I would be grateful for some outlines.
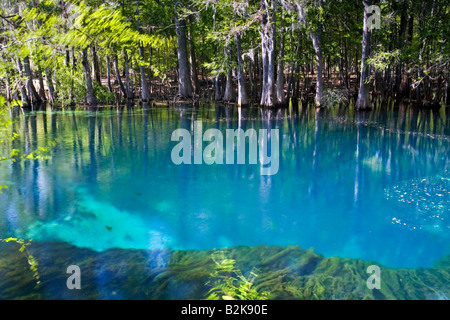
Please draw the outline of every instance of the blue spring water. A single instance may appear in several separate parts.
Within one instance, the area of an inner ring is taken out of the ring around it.
[[[423,113],[375,112],[359,115],[346,111],[342,115],[339,110],[281,109],[268,112],[256,108],[239,111],[233,107],[207,105],[196,107],[182,105],[177,107],[131,108],[103,108],[93,111],[36,112],[22,116],[14,124],[14,129],[21,136],[10,146],[28,151],[56,142],[47,159],[0,164],[0,184],[9,185],[0,196],[0,237],[10,235],[42,241],[62,241],[99,251],[115,248],[140,248],[206,249],[245,245],[299,245],[304,248],[313,247],[318,254],[369,260],[391,267],[428,267],[450,252],[450,220],[449,215],[450,193],[449,157],[450,145],[448,115]],[[191,131],[195,120],[202,121],[204,129],[217,128],[225,135],[225,129],[279,129],[280,156],[278,173],[271,176],[261,175],[261,164],[221,165],[175,165],[171,159],[171,150],[178,143],[170,141],[174,129],[183,128]]]

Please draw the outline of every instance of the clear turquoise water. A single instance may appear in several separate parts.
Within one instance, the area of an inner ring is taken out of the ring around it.
[[[12,235],[42,241],[61,241],[99,251],[115,248],[151,249],[169,247],[175,249],[205,249],[245,245],[299,245],[304,248],[313,247],[316,252],[328,256],[348,257],[374,261],[390,267],[428,267],[441,257],[450,254],[450,170],[450,117],[443,112],[417,112],[406,107],[390,112],[375,110],[358,116],[351,111],[334,109],[317,112],[313,109],[297,108],[273,110],[270,114],[257,108],[239,111],[234,107],[204,105],[197,107],[182,105],[177,107],[129,108],[104,108],[88,111],[73,110],[38,112],[20,116],[13,129],[21,135],[9,148],[20,148],[28,151],[57,142],[48,159],[0,164],[0,183],[10,186],[0,196],[0,237]],[[263,177],[260,165],[174,165],[171,160],[171,151],[177,142],[171,142],[171,133],[178,128],[191,129],[195,120],[202,120],[204,128],[217,128],[225,134],[226,128],[276,128],[280,130],[280,166],[277,175]]]

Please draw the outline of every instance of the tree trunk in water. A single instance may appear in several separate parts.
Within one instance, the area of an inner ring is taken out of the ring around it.
[[[29,97],[31,101],[31,103],[41,103],[42,101],[38,94],[35,87],[34,88],[32,72],[31,70],[29,57],[25,57],[24,60],[24,68],[25,74],[27,78],[27,89]]]
[[[225,49],[225,53],[227,58],[228,64],[228,68],[226,78],[226,85],[223,100],[230,102],[235,100],[235,94],[233,86],[232,76],[231,55],[231,49],[229,45],[229,43]]]
[[[106,58],[107,77],[107,84],[109,92],[113,92],[113,90],[111,82],[111,75],[110,62],[110,58],[108,55]]]
[[[194,92],[197,94],[200,92],[200,85],[198,77],[197,63],[195,51],[194,41],[193,41],[191,32],[189,30],[189,41],[190,47],[189,45],[190,65],[190,71],[192,82]]]
[[[365,10],[364,19],[363,30],[362,51],[360,77],[360,84],[357,102],[356,101],[355,108],[358,109],[370,109],[371,107],[368,84],[366,84],[369,74],[369,68],[367,64],[367,60],[369,52],[370,41],[369,34],[368,21],[369,17],[368,8],[371,4],[371,0],[364,0],[364,6]]]
[[[262,17],[262,28],[261,35],[262,41],[261,45],[262,49],[263,73],[263,79],[261,99],[260,105],[270,107],[274,105],[274,94],[273,94],[275,79],[275,39],[276,33],[276,10],[275,1],[271,0],[271,9],[268,8],[268,4],[266,0],[261,0],[262,10],[265,12],[269,12],[269,14],[265,13]]]
[[[297,72],[298,73],[299,62],[294,62],[291,66],[291,71],[290,76],[288,81],[287,96],[287,101],[290,101],[291,98],[295,98],[295,85],[296,77],[295,73]],[[299,38],[297,46],[295,50],[295,55],[298,56],[300,48],[301,48],[301,38],[299,35],[298,40]],[[293,31],[292,29],[291,35],[291,41],[293,44]],[[294,29],[294,25],[291,28]]]
[[[322,102],[324,84],[323,83],[323,61],[322,56],[321,35],[321,31],[320,27],[315,33],[311,33],[310,36],[312,40],[314,49],[316,54],[316,89],[315,102],[316,106],[321,106]]]
[[[139,62],[140,72],[141,92],[142,90],[141,97],[142,101],[147,102],[150,100],[150,93],[147,82],[144,63],[145,58],[144,55],[144,49],[141,42],[139,42],[138,51],[139,49]],[[141,33],[140,20],[141,19],[137,19],[137,29],[139,33]]]
[[[127,97],[127,99],[134,99],[134,93],[132,90],[131,86],[129,69],[128,64],[129,61],[127,52],[128,51],[124,50],[124,54],[125,70],[125,82]]]
[[[284,54],[284,20],[283,9],[281,12],[281,35],[279,47],[279,52],[277,69],[276,92],[276,104],[279,105],[285,105],[286,103],[286,99],[284,91],[284,60],[283,62]]]
[[[55,91],[51,74],[51,69],[48,67],[45,68],[46,79],[48,90],[48,100],[51,104],[52,103],[54,102],[56,98]]]
[[[5,77],[6,95],[6,99],[7,101],[11,101],[12,100],[12,96],[11,91],[10,82],[7,69],[6,71],[5,69]]]
[[[141,43],[139,45],[139,63],[140,71],[141,89],[142,91],[141,98],[144,102],[148,102],[150,99],[150,95],[148,86],[147,82],[145,66],[143,65],[144,59],[144,49]]]
[[[249,75],[249,79],[251,87],[251,93],[250,91],[251,98],[249,99],[254,100],[257,95],[257,91],[256,80],[254,79],[255,75],[255,70],[254,72],[255,66],[255,64],[253,60],[251,58],[248,63],[248,67],[249,71],[248,73]]]
[[[46,98],[44,82],[42,72],[43,71],[39,69],[38,71],[39,89],[38,93],[41,100],[45,101],[48,98]]]
[[[119,85],[119,87],[124,96],[127,97],[127,93],[125,89],[124,85],[121,79],[119,68],[118,58],[117,54],[114,54],[114,66],[115,76],[117,81]]]
[[[345,38],[344,47],[344,62],[345,74],[344,72],[345,80],[345,85],[347,90],[350,90],[350,84],[349,67],[348,48],[348,44],[347,38]]]
[[[223,98],[223,100],[230,102],[231,102],[235,100],[235,96],[232,79],[232,71],[230,68],[227,72],[226,79],[226,83],[225,92]]]
[[[218,101],[222,99],[220,84],[220,74],[217,74],[215,77],[214,84],[215,82],[215,95],[214,100]]]
[[[95,45],[91,45],[92,66],[92,78],[100,84],[101,84],[101,80],[100,69],[98,58]]]
[[[65,52],[65,65],[68,69],[70,66],[70,52],[69,47],[66,47]]]
[[[295,62],[291,65],[290,70],[290,75],[289,75],[287,91],[286,97],[287,101],[290,101],[291,97],[291,91],[294,75],[294,70],[296,66],[296,64]]]
[[[22,83],[19,84],[19,89],[21,97],[21,106],[24,108],[28,108],[30,103],[30,101],[26,91],[26,86]],[[16,63],[19,75],[19,77],[22,77],[23,75],[23,70],[21,60],[18,58],[17,57]]]
[[[247,93],[245,87],[245,77],[243,67],[243,63],[241,44],[241,39],[239,34],[236,34],[235,39],[236,37],[237,56],[238,66],[237,70],[238,90],[238,97],[237,102],[238,106],[244,106],[248,104],[248,98]]]
[[[85,80],[86,90],[86,103],[90,106],[95,106],[99,103],[94,93],[93,82],[92,84],[91,73],[89,63],[88,53],[88,49],[87,47],[82,50],[82,63]]]
[[[449,99],[450,95],[450,72],[448,72],[447,75],[446,80],[446,84],[444,97],[444,101],[445,105],[448,105],[450,101]]]
[[[72,56],[72,68],[71,73],[72,77],[71,82],[71,88],[69,98],[71,104],[73,100],[74,84],[73,76],[76,70],[76,63],[75,50],[73,46],[71,50]]]
[[[322,35],[322,26],[320,21],[320,17],[318,17],[317,24],[317,29],[314,31],[310,31],[309,35],[312,41],[316,56],[316,66],[317,70],[316,75],[316,89],[315,102],[316,106],[321,106],[323,94],[324,87],[322,74],[323,70],[322,51],[322,45],[321,41]],[[300,21],[303,21],[303,23],[307,24],[306,15],[304,9],[304,4],[300,3],[296,3],[298,11]],[[319,0],[319,13],[322,6],[322,0]]]
[[[147,71],[148,85],[148,91],[150,96],[152,95],[153,91],[152,82],[153,74],[150,66]],[[152,47],[150,46],[148,46],[149,52],[149,61],[151,65],[151,63],[153,54]]]
[[[179,74],[178,78],[179,88],[179,94],[186,98],[192,98],[193,94],[192,84],[190,76],[190,71],[188,59],[187,45],[186,32],[186,25],[184,20],[178,18],[177,12],[175,15],[176,28],[177,42],[177,51],[179,66]]]

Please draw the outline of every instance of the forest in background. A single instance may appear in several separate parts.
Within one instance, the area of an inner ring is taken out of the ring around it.
[[[369,109],[374,102],[389,99],[412,102],[421,107],[433,108],[448,104],[450,89],[450,3],[445,0],[399,0],[395,1],[345,0],[340,1],[308,0],[119,0],[110,1],[89,0],[0,0],[0,92],[10,104],[29,108],[48,102],[56,106],[74,104],[100,105],[135,101],[195,99],[202,98],[235,103],[241,107],[251,103],[267,107],[282,106],[293,100],[312,100],[318,107],[353,101],[356,109]],[[373,15],[377,13],[373,6],[380,9],[378,22]]]

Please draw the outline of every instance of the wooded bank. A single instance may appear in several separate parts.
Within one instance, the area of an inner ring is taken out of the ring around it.
[[[318,107],[347,102],[353,98],[356,109],[369,109],[376,98],[392,98],[398,101],[410,101],[422,107],[436,107],[449,104],[450,58],[449,32],[450,4],[443,0],[420,1],[408,0],[383,2],[368,0],[325,1],[321,0],[158,0],[103,1],[95,0],[0,0],[0,90],[7,100],[19,103],[24,108],[47,101],[53,104],[109,104],[138,99],[142,101],[188,99],[201,97],[235,103],[241,106],[254,103],[267,107],[284,105],[292,99],[313,100]]]

